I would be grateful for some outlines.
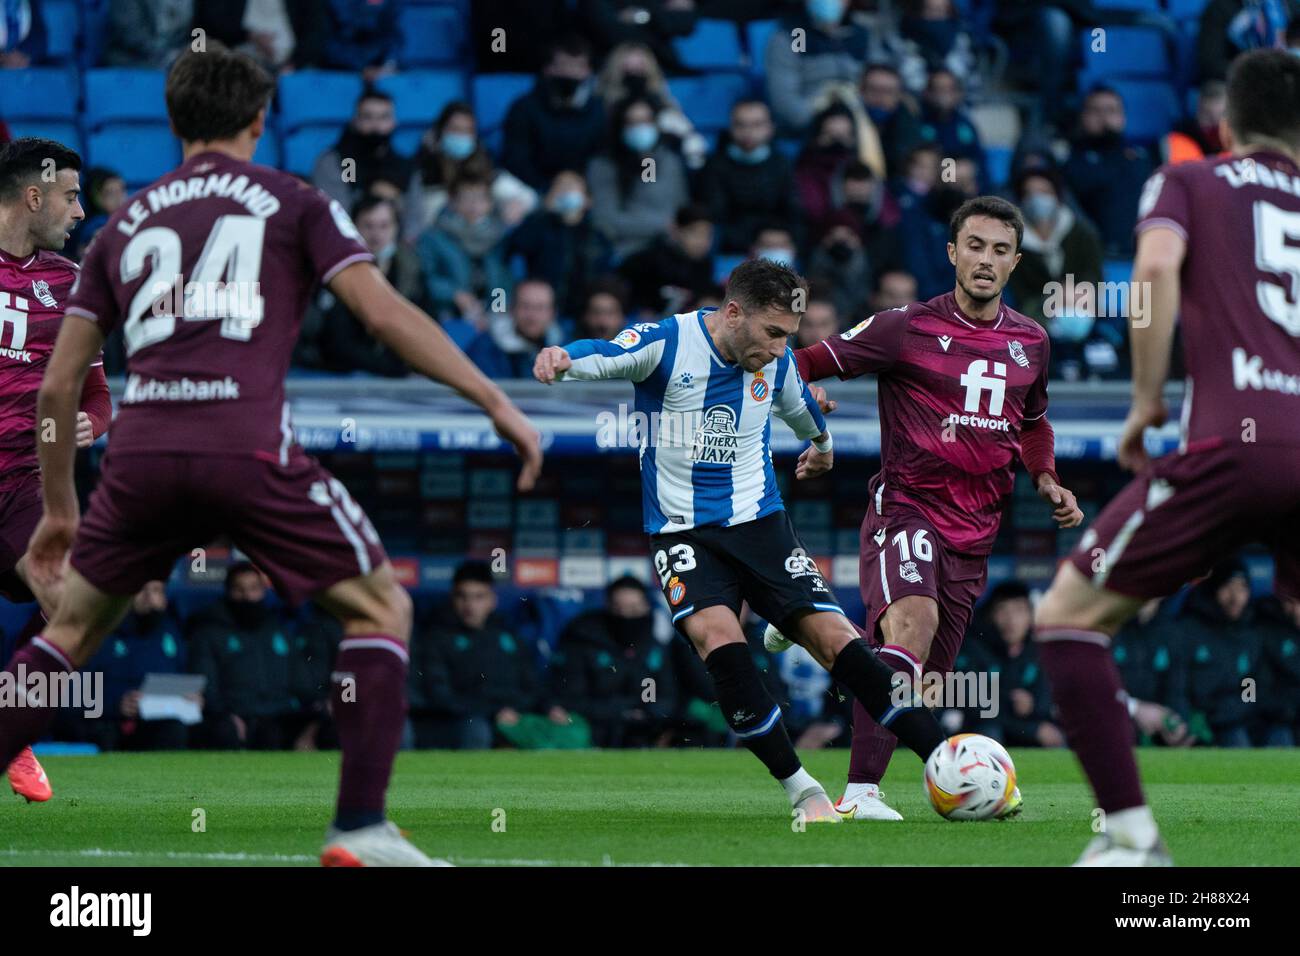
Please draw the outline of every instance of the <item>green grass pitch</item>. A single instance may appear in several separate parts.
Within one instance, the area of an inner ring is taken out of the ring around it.
[[[932,813],[922,791],[920,762],[900,751],[882,787],[906,822],[814,825],[795,833],[785,796],[745,751],[660,751],[620,752],[406,752],[399,757],[390,796],[390,815],[424,851],[464,865],[1061,865],[1072,862],[1090,836],[1091,796],[1069,752],[1014,751],[1027,809],[1019,819],[1007,822],[949,823]],[[56,797],[45,805],[28,805],[5,788],[0,805],[0,865],[314,865],[332,804],[338,765],[337,753],[181,753],[46,758]],[[1147,793],[1176,862],[1182,865],[1279,865],[1300,863],[1300,751],[1147,751],[1140,753]],[[848,754],[840,750],[808,753],[805,763],[835,798],[842,787]]]

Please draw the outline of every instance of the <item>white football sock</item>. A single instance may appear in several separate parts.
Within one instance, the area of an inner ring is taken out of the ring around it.
[[[1148,849],[1154,846],[1159,837],[1158,829],[1149,806],[1144,805],[1111,813],[1106,816],[1106,831],[1120,842],[1141,849]]]
[[[801,794],[809,788],[821,786],[802,766],[796,773],[780,781],[793,805]]]

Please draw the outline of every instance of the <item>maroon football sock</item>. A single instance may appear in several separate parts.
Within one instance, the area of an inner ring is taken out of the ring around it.
[[[15,639],[14,645],[15,649],[23,647],[33,638],[41,634],[49,623],[43,611],[37,609],[30,617]]]
[[[21,702],[21,706],[0,707],[0,768],[7,768],[17,754],[44,734],[57,713],[57,701],[52,699],[50,677],[76,670],[61,650],[38,636],[33,638],[15,653],[4,670],[24,693],[15,703]],[[42,683],[46,689],[46,697],[42,700],[26,691],[35,690],[38,685],[33,684],[33,677],[40,674],[47,676]]]
[[[1145,805],[1134,752],[1134,728],[1127,709],[1120,675],[1111,654],[1108,638],[1099,632],[1064,628],[1044,628],[1037,633],[1040,656],[1066,736],[1093,788],[1099,807],[1108,813]]]
[[[856,699],[853,708],[853,725],[848,783],[878,784],[885,773],[897,743],[896,735],[879,724]],[[919,681],[920,667],[915,658],[906,650],[895,645],[887,645],[877,650],[878,658],[896,671],[907,674],[913,681]]]
[[[386,791],[396,753],[400,744],[407,707],[406,682],[408,655],[406,645],[387,635],[347,636],[340,644],[332,676],[332,711],[339,737],[342,756],[336,822],[343,830],[383,821]]]

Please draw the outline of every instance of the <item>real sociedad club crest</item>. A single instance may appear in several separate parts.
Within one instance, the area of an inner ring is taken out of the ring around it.
[[[32,284],[32,290],[35,297],[44,305],[48,308],[57,308],[57,303],[50,291],[48,283],[44,280],[34,280]]]
[[[1008,343],[1009,353],[1018,366],[1024,368],[1028,368],[1030,363],[1022,344],[1017,340],[1013,340]]]

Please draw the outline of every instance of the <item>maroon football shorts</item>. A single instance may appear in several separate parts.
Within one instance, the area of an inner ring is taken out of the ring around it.
[[[1159,457],[1106,505],[1067,559],[1097,587],[1141,599],[1168,596],[1230,557],[1252,540],[1270,547],[1276,560],[1275,593],[1300,598],[1300,448],[1226,442],[1216,446]]]
[[[94,586],[111,595],[134,595],[148,580],[167,579],[179,558],[225,534],[270,578],[278,593],[293,606],[342,580],[368,573],[387,559],[372,523],[342,485],[314,459],[295,446],[285,464],[270,456],[190,456],[159,454],[108,454],[72,549],[71,565]]]
[[[987,556],[953,552],[924,517],[911,509],[891,508],[889,515],[877,515],[874,508],[869,509],[860,534],[860,590],[866,609],[866,628],[875,647],[885,643],[878,624],[891,603],[907,595],[921,595],[937,601],[939,622],[923,671],[943,674],[952,670],[975,604],[983,592],[987,576]]]
[[[36,599],[15,570],[16,564],[26,551],[32,535],[43,513],[43,503],[39,472],[33,471],[6,490],[0,492],[0,596],[16,603],[26,603]]]

